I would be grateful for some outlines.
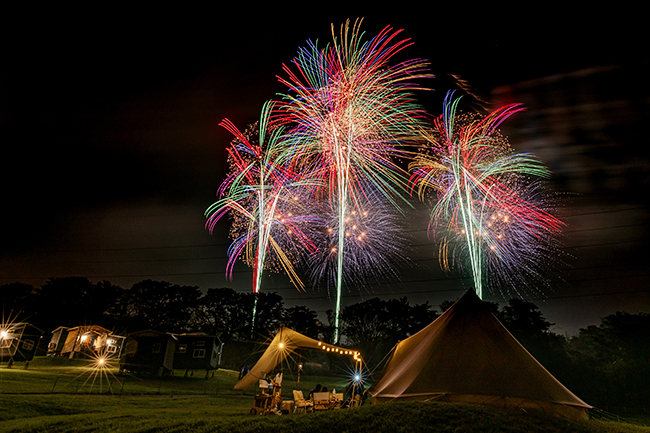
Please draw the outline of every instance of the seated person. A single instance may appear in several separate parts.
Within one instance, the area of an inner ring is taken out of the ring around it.
[[[313,397],[314,393],[321,392],[321,384],[317,384],[313,390],[308,394],[308,398],[309,400],[313,400]]]
[[[266,376],[265,379],[267,383],[267,393],[269,394],[273,394],[273,385],[274,387],[273,381],[270,374]]]

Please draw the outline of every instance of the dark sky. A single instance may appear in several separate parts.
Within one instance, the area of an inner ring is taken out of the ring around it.
[[[363,28],[372,36],[389,23],[415,42],[403,56],[427,58],[437,78],[427,83],[434,91],[418,95],[430,113],[439,114],[443,95],[461,76],[493,109],[500,102],[524,102],[529,109],[504,127],[517,151],[534,151],[554,170],[553,186],[572,194],[562,213],[567,225],[565,244],[572,259],[564,283],[533,299],[561,333],[572,333],[618,310],[650,312],[650,296],[646,247],[648,239],[648,141],[643,129],[648,119],[648,52],[641,30],[627,14],[589,12],[569,16],[549,12],[526,16],[488,14],[447,11],[364,14],[321,13],[302,16],[278,13],[267,15],[246,10],[223,12],[196,10],[141,11],[44,11],[38,17],[18,15],[14,30],[3,36],[0,123],[3,151],[3,221],[0,248],[0,284],[21,281],[38,286],[51,276],[85,276],[94,281],[107,280],[126,288],[146,277],[207,288],[229,286],[249,291],[252,272],[238,265],[233,282],[224,278],[228,224],[221,224],[213,236],[206,233],[203,215],[225,173],[225,148],[231,136],[217,125],[226,116],[242,129],[257,118],[263,102],[283,90],[276,77],[308,38],[330,41],[330,24],[366,15]],[[400,284],[383,284],[362,292],[352,287],[344,302],[356,302],[377,295],[388,297],[408,296],[414,302],[430,301],[436,307],[442,300],[459,298],[465,288],[459,279],[442,275],[424,233],[427,216],[417,215],[413,220],[418,249],[411,254],[419,269],[406,272]],[[303,304],[322,312],[332,306],[324,292],[297,293],[283,277],[268,277],[262,289],[278,291],[289,304]],[[477,105],[468,95],[465,108]]]

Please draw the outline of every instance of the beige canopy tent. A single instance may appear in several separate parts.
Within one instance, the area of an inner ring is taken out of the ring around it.
[[[281,327],[259,360],[253,367],[234,387],[234,389],[244,389],[264,378],[263,376],[272,372],[274,368],[292,354],[297,348],[306,348],[322,350],[334,354],[352,356],[356,362],[361,360],[359,352],[331,345],[311,338],[303,335],[286,327]]]
[[[488,305],[481,301],[471,289],[441,316],[418,333],[398,343],[379,377],[369,390],[374,403],[398,399],[413,400],[429,400],[473,403],[538,410],[573,418],[586,418],[589,406],[560,383],[516,340],[491,312]]]

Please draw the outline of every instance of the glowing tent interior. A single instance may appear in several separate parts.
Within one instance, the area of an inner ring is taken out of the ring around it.
[[[589,406],[560,383],[518,342],[490,311],[488,305],[479,299],[474,291],[470,290],[443,314],[420,332],[398,343],[393,349],[391,357],[369,391],[373,398],[373,403],[401,399],[473,403],[540,411],[570,418],[586,418]]]
[[[361,355],[356,351],[335,346],[311,338],[303,335],[286,327],[281,327],[259,360],[253,367],[232,389],[244,389],[255,383],[258,383],[259,379],[273,371],[276,366],[281,363],[294,352],[297,348],[305,348],[321,350],[344,356],[351,356],[357,362],[361,362]]]

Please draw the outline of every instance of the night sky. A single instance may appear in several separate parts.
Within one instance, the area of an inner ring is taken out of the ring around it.
[[[577,16],[537,13],[535,22],[508,14],[495,18],[478,13],[471,19],[448,11],[374,14],[354,11],[299,16],[279,13],[250,17],[251,11],[220,13],[198,9],[177,11],[106,11],[81,14],[59,10],[15,18],[16,30],[3,36],[0,120],[3,154],[3,221],[0,245],[0,284],[19,281],[39,286],[49,277],[83,276],[95,281],[108,280],[125,288],[145,278],[209,288],[222,287],[251,290],[251,270],[240,264],[231,283],[225,277],[228,222],[224,221],[211,236],[205,229],[203,212],[215,199],[215,193],[226,172],[225,148],[232,137],[217,124],[226,116],[242,129],[257,119],[262,104],[284,90],[275,78],[307,39],[331,40],[330,25],[365,15],[363,28],[371,36],[389,24],[415,43],[402,55],[428,59],[437,78],[421,83],[434,90],[416,95],[432,115],[440,114],[443,95],[464,80],[469,91],[460,108],[495,107],[504,102],[522,102],[529,108],[502,126],[517,151],[534,151],[553,171],[552,188],[568,194],[560,213],[567,225],[564,242],[571,257],[557,284],[540,296],[529,296],[555,326],[553,331],[571,335],[617,310],[650,312],[650,290],[646,246],[649,240],[648,160],[646,125],[650,112],[648,40],[626,13],[590,13]],[[419,210],[410,221],[415,247],[409,254],[415,265],[403,272],[401,283],[387,282],[362,289],[350,287],[343,304],[381,296],[386,298],[408,296],[412,303],[428,301],[436,308],[442,300],[458,298],[468,287],[465,280],[442,273],[434,256],[438,248],[426,239],[426,211]],[[325,292],[298,293],[283,276],[266,277],[261,289],[281,293],[287,305],[306,305],[322,313],[334,305]]]

